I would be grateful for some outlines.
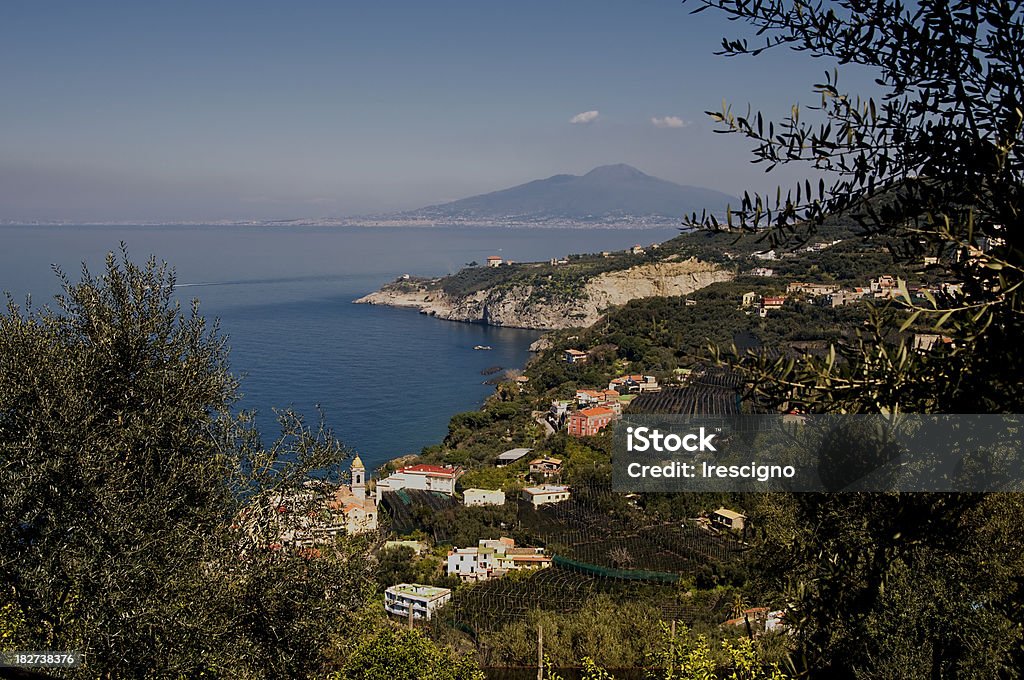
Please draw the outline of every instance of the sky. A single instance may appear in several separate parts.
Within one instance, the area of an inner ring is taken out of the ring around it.
[[[273,219],[346,216],[418,208],[561,173],[582,174],[599,165],[623,162],[667,180],[739,194],[804,177],[808,168],[783,168],[769,175],[752,163],[750,142],[718,133],[704,111],[720,109],[724,98],[743,112],[750,102],[772,119],[782,119],[794,103],[816,103],[813,86],[833,64],[783,50],[748,59],[715,56],[723,36],[751,35],[749,30],[712,11],[694,15],[678,0],[522,0],[503,2],[474,0],[299,2],[157,0],[138,2],[4,0],[0,5],[0,220],[52,220],[87,221]],[[869,91],[869,74],[840,72],[842,82],[853,92]]]

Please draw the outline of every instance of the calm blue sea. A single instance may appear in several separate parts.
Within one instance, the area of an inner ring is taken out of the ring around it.
[[[359,451],[369,468],[442,440],[451,414],[477,408],[492,390],[481,371],[491,366],[520,367],[528,360],[528,346],[539,333],[441,321],[410,311],[350,303],[400,274],[441,275],[493,254],[519,261],[543,260],[571,253],[621,249],[633,244],[661,241],[676,235],[674,230],[602,230],[467,228],[392,228],[172,226],[148,227],[72,226],[0,226],[0,288],[22,301],[29,294],[36,305],[48,302],[60,287],[50,267],[59,266],[76,281],[83,261],[96,273],[102,270],[104,254],[124,240],[133,259],[140,261],[153,254],[175,267],[181,299],[199,298],[203,314],[218,319],[230,340],[232,369],[242,377],[242,407],[256,409],[265,440],[274,435],[274,407],[291,407],[314,418],[319,404],[329,424],[346,443]],[[491,345],[494,351],[473,351],[473,345]]]

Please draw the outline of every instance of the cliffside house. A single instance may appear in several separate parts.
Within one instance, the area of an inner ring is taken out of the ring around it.
[[[744,307],[748,307],[753,306],[757,302],[760,297],[757,293],[753,292],[747,292],[742,295],[742,300],[741,305]]]
[[[385,590],[384,603],[386,611],[407,619],[411,609],[413,618],[429,620],[435,612],[450,600],[452,592],[450,589],[411,583],[403,583],[389,587]]]
[[[379,502],[385,492],[403,489],[413,489],[442,492],[450,495],[454,494],[456,481],[465,471],[459,467],[419,464],[400,469],[388,477],[378,481],[376,487],[377,501]]]
[[[646,392],[659,392],[661,388],[655,376],[647,375],[634,374],[617,377],[611,380],[608,386],[608,390],[613,390],[620,394],[640,394]]]
[[[335,493],[334,498],[329,504],[330,509],[341,514],[344,527],[347,533],[351,535],[375,531],[378,527],[378,514],[376,501],[367,494],[365,483],[366,479],[366,470],[360,458],[357,454],[350,465],[351,482],[350,486],[341,485]]]
[[[503,259],[498,256],[488,256],[486,261],[488,267],[500,267],[503,263]]]
[[[564,351],[563,359],[566,363],[575,364],[579,364],[586,363],[588,359],[587,353],[574,349],[568,349]]]
[[[463,498],[465,506],[504,505],[506,498],[504,491],[500,490],[492,490],[473,488],[463,490]]]
[[[634,255],[644,255],[646,252],[644,248],[640,244],[636,244],[631,248],[630,252]]]
[[[446,573],[450,576],[457,576],[464,581],[482,581],[501,577],[511,571],[541,569],[551,565],[551,558],[543,554],[543,549],[530,547],[516,548],[514,539],[503,537],[496,540],[480,540],[477,547],[457,548],[449,551],[446,563]]]
[[[717,527],[731,530],[742,531],[745,524],[746,516],[742,514],[726,508],[722,507],[712,513],[709,518],[712,524]]]
[[[751,276],[764,277],[774,277],[774,270],[771,268],[759,267],[751,269],[750,274]]]
[[[540,486],[525,487],[522,491],[522,498],[533,505],[536,508],[543,505],[562,502],[570,498],[570,490],[568,486],[556,485],[538,485]]]
[[[534,449],[530,448],[514,448],[506,451],[498,455],[496,461],[496,466],[501,467],[508,465],[528,455]]]
[[[604,407],[596,407],[585,409],[572,413],[569,417],[567,426],[569,435],[578,437],[595,435],[603,429],[610,423],[617,419],[615,412],[611,409]]]
[[[777,259],[777,254],[775,250],[771,248],[771,250],[755,252],[751,255],[754,259],[771,261]]]
[[[562,471],[562,459],[545,457],[532,460],[529,464],[529,470],[531,474],[542,476],[546,478],[560,474]]]

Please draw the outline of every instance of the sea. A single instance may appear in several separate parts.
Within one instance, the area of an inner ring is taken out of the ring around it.
[[[105,254],[125,246],[132,260],[142,262],[151,255],[169,263],[176,272],[178,298],[185,305],[198,298],[201,314],[219,321],[221,331],[228,336],[232,371],[241,378],[240,408],[254,411],[265,443],[277,434],[276,409],[293,408],[315,425],[321,411],[328,426],[373,469],[390,459],[442,442],[452,414],[478,408],[494,388],[486,384],[488,368],[521,368],[529,358],[528,346],[541,335],[537,332],[437,320],[407,309],[352,304],[353,300],[404,274],[430,276],[449,274],[493,254],[516,261],[538,261],[578,253],[621,249],[665,240],[679,234],[675,229],[590,229],[470,227],[397,228],[189,225],[185,226],[0,225],[0,289],[22,303],[29,295],[34,306],[50,303],[61,288],[55,266],[77,282],[84,264],[94,273],[102,273]],[[490,346],[492,350],[474,350],[474,346]]]

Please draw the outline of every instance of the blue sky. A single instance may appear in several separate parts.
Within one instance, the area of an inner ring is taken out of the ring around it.
[[[714,56],[722,37],[743,34],[746,29],[710,11],[694,16],[677,0],[589,0],[305,2],[46,2],[7,0],[0,7],[0,219],[171,220],[337,216],[419,207],[565,172],[580,174],[600,164],[624,162],[669,180],[736,193],[788,182],[806,170],[768,174],[751,165],[748,142],[718,133],[703,112],[720,107],[723,97],[743,109],[751,101],[772,118],[782,118],[793,102],[814,103],[812,86],[832,64],[784,51],[748,60]],[[870,77],[854,73],[843,80],[855,92],[870,88]],[[591,122],[570,124],[575,115],[597,110]]]

